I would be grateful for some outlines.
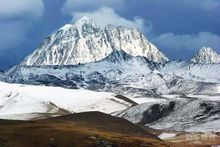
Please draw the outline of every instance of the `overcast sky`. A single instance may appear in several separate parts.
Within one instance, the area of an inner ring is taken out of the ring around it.
[[[85,15],[93,19],[102,27],[110,23],[115,25],[132,26],[136,27],[144,33],[148,39],[152,42],[171,59],[189,59],[197,50],[203,46],[209,46],[219,53],[220,53],[220,0],[137,0],[15,0],[0,0],[0,69],[4,69],[19,63],[26,56],[32,52],[37,48],[41,41],[53,32],[67,23],[73,23],[79,18]]]

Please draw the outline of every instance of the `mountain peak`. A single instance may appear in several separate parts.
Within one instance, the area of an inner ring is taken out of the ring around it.
[[[65,25],[60,29],[56,32],[44,40],[38,48],[21,63],[23,65],[35,65],[39,66],[44,65],[72,65],[88,63],[98,61],[100,61],[110,55],[114,50],[123,51],[128,54],[132,56],[141,56],[145,57],[150,61],[161,63],[168,61],[168,58],[164,54],[159,51],[159,49],[150,42],[147,39],[142,33],[135,29],[122,27],[115,27],[108,25],[103,29],[96,25],[94,21],[89,18],[85,16],[80,19],[73,24],[69,24]],[[120,55],[116,57],[121,57]]]
[[[210,47],[203,46],[203,47],[199,49],[199,52],[216,52]]]
[[[82,26],[84,24],[95,24],[95,22],[93,20],[86,16],[84,16],[82,17],[75,22],[74,25],[78,26]]]
[[[90,21],[92,19],[88,18],[90,17],[84,16],[79,19],[77,20],[80,21]]]
[[[95,22],[93,20],[86,16],[84,16],[82,17],[73,24],[66,24],[59,29],[60,30],[67,31],[65,30],[71,29],[69,28],[76,26],[74,27],[81,28],[84,24],[88,24],[95,25]]]
[[[199,50],[191,60],[193,63],[208,64],[213,64],[220,63],[220,56],[210,47],[203,47],[200,49]]]

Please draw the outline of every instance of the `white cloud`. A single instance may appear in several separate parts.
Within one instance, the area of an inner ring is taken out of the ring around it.
[[[182,49],[191,50],[197,50],[197,49],[202,47],[203,46],[209,46],[213,48],[218,51],[220,51],[220,36],[213,34],[209,32],[201,32],[197,34],[188,34],[176,35],[172,33],[168,33],[162,34],[157,37],[156,37],[153,39],[156,44],[158,44],[158,45],[168,49],[179,50],[184,50]]]
[[[118,10],[123,11],[124,7],[126,3],[124,2],[127,0],[84,0],[82,3],[82,0],[66,0],[61,10],[61,11],[63,15],[68,15],[72,16],[72,20],[71,22],[73,23],[79,19],[84,16],[86,16],[92,19],[93,20],[102,28],[109,24],[111,24],[117,26],[121,26],[134,27],[138,29],[143,33],[154,34],[153,31],[153,26],[150,21],[149,21],[137,16],[132,18],[127,19],[119,15],[115,10]]]
[[[133,27],[137,28],[142,31],[144,31],[144,21],[143,19],[138,17],[134,17],[133,20],[129,20],[122,17],[117,14],[113,9],[105,7],[102,7],[102,8],[94,12],[74,12],[72,13],[73,19],[72,21],[75,21],[84,16],[87,16],[96,22],[100,27],[104,28],[106,25],[111,24],[117,26],[122,26]]]
[[[121,16],[115,11],[116,9],[121,11],[124,8],[125,0],[84,0],[82,3],[82,0],[66,0],[63,7],[61,11],[65,15],[70,15],[73,17],[72,22],[74,22],[80,18],[84,16],[86,16],[90,18],[96,22],[100,27],[104,27],[108,24],[112,24],[116,26],[121,26],[134,27],[140,30],[140,31],[144,31],[146,32],[150,30],[152,25],[140,17],[133,17],[132,19],[128,19]]]
[[[44,10],[44,5],[43,0],[0,0],[0,41],[1,47],[0,45],[0,50],[7,50],[10,48],[14,47],[26,39],[26,35],[30,28],[32,23],[36,21],[40,18],[42,17]]]

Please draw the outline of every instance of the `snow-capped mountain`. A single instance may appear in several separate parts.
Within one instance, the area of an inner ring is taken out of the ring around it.
[[[111,25],[108,25],[103,29],[96,25],[95,22],[87,17],[83,17],[74,24],[68,24],[59,29],[58,31],[51,35],[42,42],[39,48],[38,48],[21,63],[23,65],[73,65],[93,62],[102,60],[114,51],[123,51],[132,56],[142,56],[147,58],[148,60],[160,63],[168,62],[168,58],[156,48],[153,44],[149,42],[143,34],[134,28],[119,27],[115,27]]]
[[[208,64],[213,64],[220,63],[220,55],[217,54],[212,48],[208,47],[202,47],[195,55],[191,60],[193,63]]]

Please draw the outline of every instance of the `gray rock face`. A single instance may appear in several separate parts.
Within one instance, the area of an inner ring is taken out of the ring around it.
[[[181,96],[181,100],[177,99],[161,102],[146,103],[138,105],[122,111],[115,112],[113,115],[124,118],[134,123],[145,125],[153,128],[162,129],[176,130],[195,131],[199,131],[206,132],[211,130],[215,132],[220,129],[219,125],[211,125],[217,123],[218,124],[220,121],[220,115],[219,111],[220,105],[219,101],[214,102],[212,101],[203,100],[195,98],[196,99],[188,99]]]

